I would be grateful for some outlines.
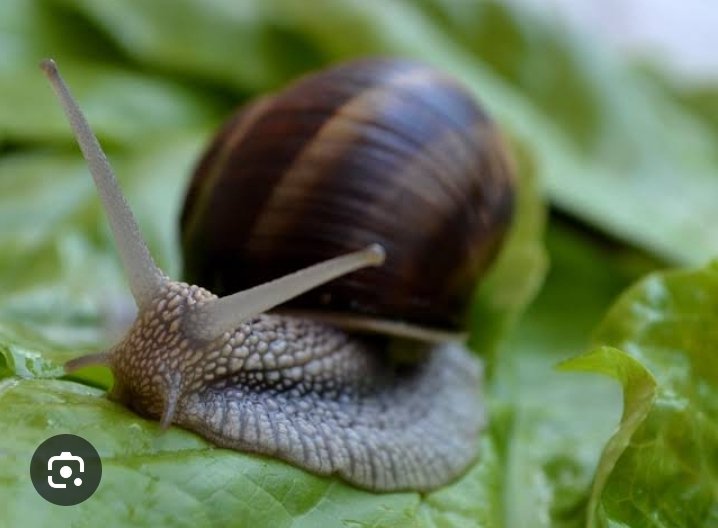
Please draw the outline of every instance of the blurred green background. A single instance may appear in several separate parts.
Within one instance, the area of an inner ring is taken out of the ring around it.
[[[702,266],[718,254],[718,88],[680,83],[650,66],[632,64],[563,22],[500,2],[435,0],[354,1],[104,0],[3,0],[0,7],[0,410],[0,525],[85,524],[301,526],[718,526],[716,431],[718,368],[710,352],[718,347],[715,268],[685,276],[659,275],[628,292],[597,332],[593,331],[618,294],[643,275],[656,269]],[[192,165],[218,125],[239,103],[281,86],[301,73],[367,54],[418,58],[460,78],[492,114],[513,146],[521,175],[520,209],[507,248],[479,294],[472,319],[472,344],[487,362],[492,425],[482,441],[480,462],[459,482],[426,496],[413,493],[375,495],[266,459],[215,449],[191,434],[176,429],[159,436],[156,426],[101,398],[110,381],[107,372],[90,372],[77,382],[58,380],[64,360],[108,344],[104,320],[121,311],[128,293],[95,193],[63,116],[37,65],[43,57],[54,57],[108,153],[159,265],[178,278],[177,217]],[[33,450],[45,437],[75,431],[94,442],[105,463],[104,481],[92,499],[74,508],[54,509],[35,494],[25,471]],[[606,377],[557,371],[555,364],[594,345],[615,345],[629,354],[589,356],[573,367],[609,374],[623,384],[624,422],[612,438],[622,414],[621,387]],[[655,406],[660,403],[691,408],[673,416]],[[666,434],[671,428],[687,432],[681,439]],[[641,450],[630,443],[644,433]],[[645,337],[651,323],[660,335]]]

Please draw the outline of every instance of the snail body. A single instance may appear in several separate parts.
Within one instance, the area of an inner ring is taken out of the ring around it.
[[[356,486],[378,491],[435,489],[460,475],[475,457],[485,416],[480,397],[481,367],[462,343],[456,341],[475,279],[490,265],[509,220],[512,202],[511,179],[507,161],[491,123],[457,85],[428,68],[401,61],[361,61],[307,77],[284,91],[248,106],[228,122],[206,153],[190,186],[182,220],[187,275],[202,286],[169,280],[156,266],[94,136],[51,61],[43,65],[66,110],[105,207],[139,313],[124,339],[107,351],[69,361],[68,372],[91,363],[108,364],[116,380],[109,397],[166,426],[176,424],[196,432],[219,446],[274,456],[321,475],[336,474]],[[289,313],[262,313],[292,300]],[[406,103],[421,115],[414,122],[399,103]],[[230,191],[239,193],[243,205],[227,201]],[[423,154],[408,155],[411,146],[424,148]],[[439,220],[422,220],[422,214],[438,214]],[[399,244],[402,231],[409,242],[405,249]],[[447,240],[449,233],[459,230],[459,240]],[[415,128],[398,134],[396,126]],[[429,147],[427,137],[441,140]],[[367,117],[366,110],[382,110]]]
[[[215,297],[206,290],[180,283],[169,283],[155,305],[143,312],[119,348],[113,350],[108,362],[117,380],[110,396],[148,417],[161,418],[171,409],[171,418],[163,418],[202,435],[219,446],[278,457],[320,475],[336,474],[355,485],[374,490],[428,490],[459,475],[475,454],[477,437],[484,418],[479,402],[480,372],[477,364],[459,344],[423,345],[426,360],[397,368],[383,346],[305,318],[262,314],[240,325],[237,331],[205,344],[188,342],[183,334],[161,331],[155,340],[146,329],[180,327],[183,316],[193,303],[203,303]]]

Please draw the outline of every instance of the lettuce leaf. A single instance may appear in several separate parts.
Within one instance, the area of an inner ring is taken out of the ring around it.
[[[588,377],[556,371],[556,364],[586,347],[590,332],[618,294],[629,284],[659,264],[652,258],[607,240],[585,229],[579,229],[554,216],[549,224],[547,243],[552,265],[544,288],[521,322],[516,333],[503,344],[494,378],[494,397],[508,405],[514,415],[506,447],[506,476],[504,492],[505,526],[575,528],[584,527],[593,477],[603,448],[620,416],[620,391],[608,380],[598,377]]]
[[[702,527],[716,526],[718,519],[718,261],[702,269],[670,272],[650,276],[622,295],[598,328],[595,339],[601,346],[589,353],[565,363],[564,368],[600,373],[613,377],[624,387],[624,410],[620,426],[605,447],[597,471],[591,496],[589,526],[679,526]]]

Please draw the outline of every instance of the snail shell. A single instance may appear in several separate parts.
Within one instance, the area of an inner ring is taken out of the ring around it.
[[[196,169],[186,198],[181,223],[185,279],[222,295],[246,289],[322,260],[379,242],[387,251],[387,261],[382,267],[365,269],[322,286],[290,301],[282,308],[324,316],[344,326],[365,326],[393,333],[412,328],[454,333],[463,331],[465,315],[475,284],[494,259],[511,217],[514,193],[511,167],[496,128],[467,91],[450,78],[427,66],[404,60],[365,59],[344,64],[303,78],[275,95],[265,97],[239,110],[219,132]]]
[[[91,130],[51,61],[42,64],[62,103],[88,164],[110,223],[139,314],[126,336],[110,350],[74,359],[65,366],[69,372],[89,364],[106,364],[116,380],[109,396],[142,415],[187,428],[224,447],[274,456],[321,475],[336,474],[352,484],[377,491],[427,490],[442,486],[461,474],[475,458],[484,417],[480,394],[480,367],[470,352],[458,342],[427,343],[457,332],[475,279],[491,262],[510,216],[512,197],[510,168],[494,127],[466,93],[452,81],[430,69],[409,62],[373,60],[348,64],[303,79],[284,91],[248,106],[226,125],[208,151],[190,187],[182,221],[188,274],[226,296],[219,297],[203,287],[170,280],[154,263],[130,209]],[[295,301],[315,317],[266,314],[268,310],[344,275],[329,289],[318,290]],[[321,312],[338,312],[336,321],[423,339],[349,332],[322,320]],[[314,265],[276,280],[279,275],[307,264]],[[266,278],[271,282],[231,294]]]

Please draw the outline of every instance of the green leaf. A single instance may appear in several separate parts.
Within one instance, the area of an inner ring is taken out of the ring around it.
[[[590,526],[670,526],[703,527],[715,526],[718,519],[718,355],[718,264],[714,263],[702,269],[670,272],[650,276],[625,293],[611,309],[596,332],[596,342],[603,345],[593,352],[570,361],[563,367],[605,374],[618,380],[624,388],[624,413],[618,430],[605,447],[597,472],[591,497]]]
[[[421,518],[425,525],[453,526],[484,519],[484,526],[498,526],[491,512],[496,509],[496,501],[476,500],[480,494],[486,499],[494,499],[492,491],[501,476],[493,436],[484,437],[481,448],[482,462],[455,484],[423,498],[417,493],[376,494],[355,489],[337,480],[314,476],[276,460],[215,448],[195,435],[175,428],[163,433],[156,422],[143,420],[130,411],[108,401],[99,390],[65,381],[8,379],[0,380],[0,426],[13,432],[0,442],[0,479],[6,504],[0,519],[10,525],[77,524],[87,519],[104,526],[124,526],[135,523],[186,526],[231,524],[240,519],[248,526],[417,526]],[[97,448],[103,463],[103,479],[96,493],[77,507],[59,509],[44,501],[32,487],[27,476],[32,451],[47,437],[68,432],[82,435]]]
[[[70,59],[58,59],[64,75],[76,97],[83,102],[83,108],[99,137],[111,146],[115,144],[130,145],[148,141],[153,143],[164,134],[174,134],[179,130],[189,130],[207,127],[219,118],[219,104],[209,104],[187,89],[168,80],[95,63],[78,63]],[[0,108],[0,141],[27,142],[63,142],[71,145],[71,132],[64,115],[38,68],[40,57],[29,59],[21,66],[0,72],[0,99],[5,102]]]
[[[518,170],[516,206],[516,213],[502,250],[490,273],[480,282],[470,318],[472,331],[469,345],[486,359],[490,375],[494,363],[496,351],[502,340],[517,322],[538,293],[543,283],[548,267],[548,258],[543,241],[546,219],[545,205],[541,199],[532,160],[525,147],[517,143],[514,146]]]
[[[549,225],[547,241],[551,262],[551,266],[545,286],[512,336],[502,344],[492,385],[492,400],[502,402],[512,410],[513,417],[504,447],[506,460],[503,502],[505,510],[505,526],[576,528],[584,526],[591,485],[601,452],[620,415],[620,392],[608,380],[568,374],[555,369],[556,363],[587,347],[590,330],[610,305],[614,297],[638,277],[657,266],[653,259],[553,217]]]
[[[278,26],[264,2],[246,2],[182,0],[177,1],[159,0],[152,2],[133,0],[119,4],[109,1],[71,0],[53,0],[56,4],[90,19],[108,35],[120,49],[136,62],[149,66],[155,71],[177,73],[207,82],[231,87],[238,91],[258,92],[276,86],[312,66],[319,66],[325,59],[312,48],[301,33],[297,35]]]
[[[595,518],[601,494],[607,481],[630,442],[633,435],[648,415],[654,403],[656,392],[656,383],[654,378],[639,362],[617,349],[609,347],[602,347],[583,356],[568,360],[561,365],[562,369],[571,371],[597,372],[616,379],[624,388],[624,409],[619,430],[613,435],[604,448],[602,456],[594,478],[593,488],[588,506],[589,526],[595,525]]]

